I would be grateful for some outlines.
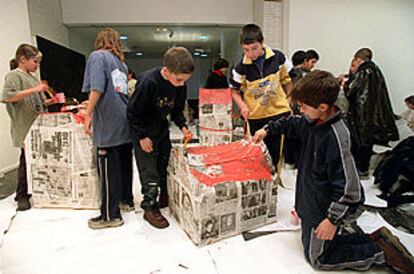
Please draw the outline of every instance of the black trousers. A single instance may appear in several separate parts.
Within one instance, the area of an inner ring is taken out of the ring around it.
[[[277,164],[279,160],[280,152],[280,145],[281,135],[274,135],[270,136],[266,136],[263,141],[265,143],[273,162],[274,166],[277,167]],[[289,113],[285,113],[271,117],[261,119],[249,120],[248,120],[250,127],[251,135],[254,136],[255,132],[260,129],[264,127],[269,121],[276,120],[280,119],[280,118],[289,116]]]
[[[171,150],[171,143],[168,132],[164,132],[161,136],[164,136],[158,140],[153,140],[153,150],[150,154],[142,150],[138,141],[139,140],[133,142],[137,168],[138,168],[141,185],[141,191],[143,195],[143,199],[141,206],[144,210],[155,209],[157,206],[158,188],[160,188],[161,192],[167,192],[167,168]]]
[[[322,270],[340,270],[345,269],[362,270],[366,270],[375,265],[381,265],[385,263],[385,258],[383,252],[378,245],[370,240],[367,234],[353,234],[341,235],[337,234],[331,241],[318,240],[314,231],[317,226],[313,226],[302,221],[302,242],[304,249],[305,256],[308,261],[314,268]]]
[[[17,184],[15,201],[17,201],[20,199],[27,199],[31,197],[31,196],[32,195],[28,194],[28,190],[27,173],[26,165],[24,149],[22,148],[21,147],[21,152],[19,160],[18,172],[17,177]]]
[[[356,142],[352,139],[351,148],[351,152],[354,158],[356,166],[359,172],[368,172],[369,170],[370,163],[371,157],[373,153],[373,146],[372,144],[366,145],[361,145]]]
[[[102,201],[101,203],[100,212],[104,219],[108,221],[115,218],[121,218],[119,206],[119,202],[123,201],[123,202],[131,204],[133,202],[132,185],[133,178],[132,171],[132,143],[128,143],[113,147],[97,148],[98,173],[100,181]]]

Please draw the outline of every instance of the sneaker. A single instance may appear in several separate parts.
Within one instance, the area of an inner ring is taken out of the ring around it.
[[[30,203],[29,198],[23,197],[25,198],[20,198],[17,202],[17,211],[25,211],[31,208],[31,204]]]
[[[149,210],[145,210],[143,217],[143,218],[153,226],[160,229],[166,228],[170,225],[169,224],[166,218],[162,215],[158,209],[153,209]]]
[[[115,218],[111,220],[108,221],[104,220],[102,216],[97,216],[99,217],[92,218],[88,220],[88,224],[89,228],[94,229],[100,229],[116,227],[122,226],[124,223],[123,219],[121,218]]]
[[[159,198],[158,204],[158,208],[164,208],[168,207],[168,198],[169,200],[168,193],[166,192],[161,192]]]
[[[402,273],[414,273],[414,258],[406,248],[400,241],[399,238],[394,235],[385,227],[381,227],[381,228],[369,235],[370,239],[375,242],[380,246],[384,253],[385,258],[388,265],[395,270]]]
[[[368,171],[363,171],[365,172],[359,171],[358,172],[359,176],[361,180],[368,180],[370,178],[369,173]]]
[[[119,205],[120,210],[124,212],[130,212],[135,210],[134,204],[132,201],[132,204],[127,203],[123,202],[120,202]]]

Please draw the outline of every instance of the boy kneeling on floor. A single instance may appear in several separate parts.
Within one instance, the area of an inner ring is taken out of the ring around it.
[[[293,116],[269,122],[265,127],[255,133],[253,140],[257,144],[268,135],[284,134],[288,137],[299,139],[302,145],[299,159],[295,201],[295,208],[302,221],[302,241],[306,258],[313,267],[322,270],[340,270],[344,269],[365,270],[375,265],[387,264],[395,270],[405,273],[414,273],[414,258],[390,231],[383,227],[371,234],[346,234],[341,231],[343,221],[351,215],[364,200],[364,194],[350,149],[350,141],[349,132],[341,117],[340,110],[334,105],[340,89],[338,82],[330,72],[316,70],[311,72],[297,83],[291,94],[291,99],[299,104],[302,116]]]

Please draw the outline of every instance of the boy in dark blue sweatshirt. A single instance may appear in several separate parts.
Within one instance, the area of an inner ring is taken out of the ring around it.
[[[187,49],[180,47],[173,47],[164,54],[164,66],[145,72],[129,102],[127,110],[127,116],[129,121],[131,136],[134,147],[135,155],[144,197],[140,207],[144,209],[144,219],[157,228],[165,228],[169,226],[168,222],[160,212],[159,208],[166,207],[168,203],[167,186],[167,169],[171,148],[171,143],[169,133],[169,123],[167,116],[171,113],[171,119],[182,131],[185,139],[189,140],[193,137],[185,124],[183,112],[187,95],[186,82],[194,71],[194,61]],[[161,195],[157,204],[158,188],[160,188]]]
[[[322,270],[339,270],[344,269],[365,270],[374,265],[380,265],[386,263],[395,269],[407,273],[412,273],[413,265],[413,258],[397,238],[384,227],[371,234],[344,234],[341,229],[344,220],[351,215],[364,200],[364,194],[350,149],[350,141],[349,132],[342,119],[340,111],[334,105],[340,89],[339,84],[333,75],[328,72],[316,70],[311,72],[296,85],[291,94],[292,100],[298,103],[303,116],[293,116],[270,122],[263,128],[256,132],[253,139],[255,143],[262,141],[267,135],[284,134],[288,137],[299,139],[301,142],[296,189],[295,208],[302,222],[302,241],[306,258],[313,267]]]

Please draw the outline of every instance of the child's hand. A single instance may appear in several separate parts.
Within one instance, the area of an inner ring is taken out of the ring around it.
[[[92,125],[91,119],[91,115],[86,114],[84,118],[85,118],[84,121],[84,131],[86,135],[91,136],[92,134],[91,127],[92,129],[91,125]]]
[[[253,142],[256,144],[260,143],[267,135],[267,132],[263,129],[259,129],[261,130],[256,131],[254,136],[253,137]]]
[[[338,82],[341,87],[343,87],[346,81],[346,78],[345,74],[340,74],[337,79],[338,79]]]
[[[184,136],[184,140],[188,142],[189,141],[192,139],[192,134],[190,130],[189,130],[185,127],[183,127],[182,130],[182,132]]]
[[[337,226],[333,224],[326,218],[320,223],[315,231],[317,238],[321,240],[332,240],[335,235],[337,227]]]
[[[44,83],[40,84],[36,87],[36,91],[39,92],[44,92],[48,91],[49,87],[47,84],[42,84]]]
[[[247,121],[249,114],[249,110],[247,106],[244,106],[244,107],[240,109],[240,113],[243,118]]]
[[[153,144],[150,138],[148,137],[145,138],[140,140],[140,146],[142,150],[148,153],[151,153],[153,150]]]

